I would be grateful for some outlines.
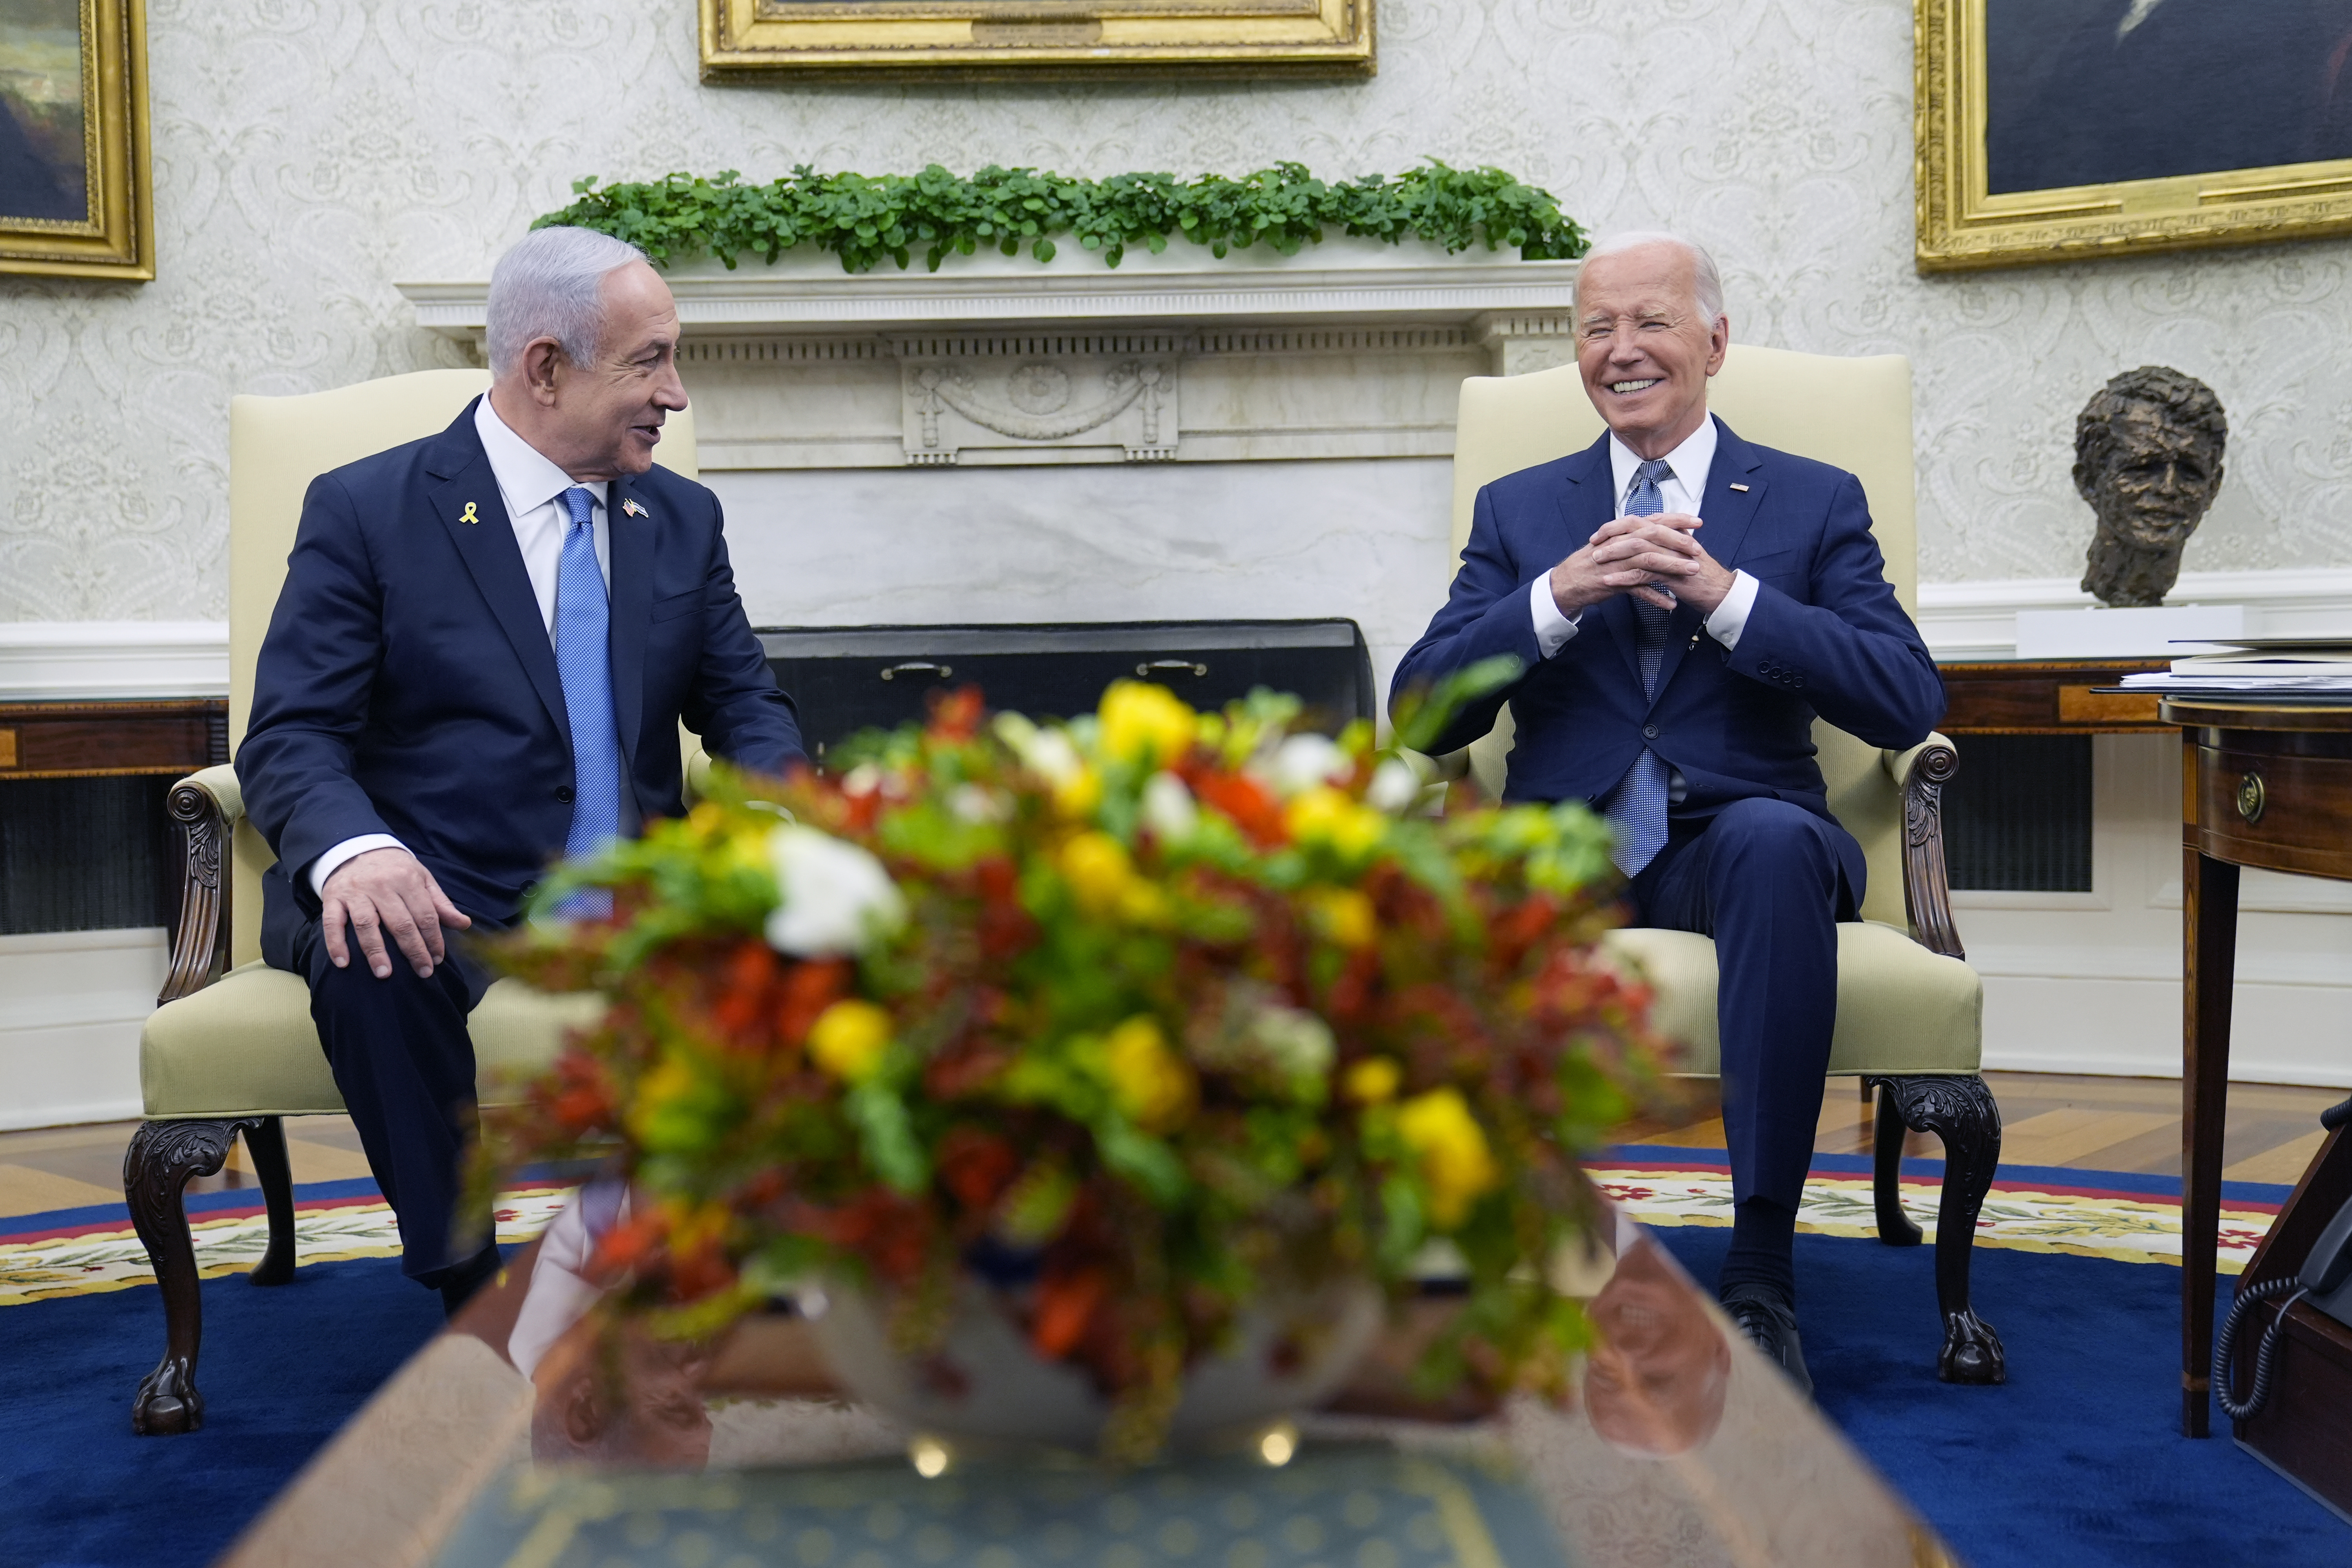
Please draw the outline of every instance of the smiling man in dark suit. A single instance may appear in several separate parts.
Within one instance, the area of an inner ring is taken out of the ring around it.
[[[264,958],[307,979],[320,1038],[378,1182],[400,1221],[406,1274],[439,1289],[452,1312],[499,1264],[494,1242],[465,1258],[450,1256],[459,1163],[476,1090],[467,1017],[493,978],[448,932],[500,929],[516,920],[547,864],[682,811],[680,720],[719,757],[776,773],[803,756],[792,703],[777,689],[737,594],[712,492],[652,464],[667,414],[688,405],[675,363],[679,326],[668,289],[634,247],[590,231],[550,227],[526,237],[493,270],[487,330],[493,385],[444,432],[320,476],[311,486],[258,666],[252,718],[236,760],[249,814],[280,858],[265,879]]]
[[[1587,800],[1609,816],[1634,924],[1705,932],[1717,943],[1724,1118],[1735,1182],[1736,1226],[1718,1289],[1727,1309],[1759,1348],[1810,1389],[1796,1329],[1791,1238],[1818,1120],[1836,1006],[1836,921],[1858,919],[1865,867],[1860,846],[1831,816],[1810,732],[1817,715],[1874,745],[1904,748],[1923,740],[1943,711],[1944,693],[1932,659],[1885,578],[1859,480],[1841,469],[1747,443],[1706,412],[1706,381],[1721,368],[1730,331],[1716,267],[1703,250],[1672,236],[1633,233],[1597,245],[1579,272],[1576,304],[1580,374],[1609,432],[1584,451],[1506,477],[1482,489],[1450,600],[1398,668],[1396,694],[1499,653],[1521,659],[1521,679],[1457,715],[1434,749],[1454,750],[1487,732],[1507,700],[1517,721],[1505,795],[1517,801]]]

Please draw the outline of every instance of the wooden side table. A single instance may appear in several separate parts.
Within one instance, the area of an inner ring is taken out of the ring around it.
[[[2209,1435],[2218,1225],[2241,868],[2246,866],[2352,881],[2352,704],[2294,707],[2173,698],[2162,702],[2162,721],[2181,728],[2183,742],[2184,955],[2182,1430],[2191,1437]],[[2237,1429],[2239,1439],[2344,1508],[2352,1504],[2352,1331],[2298,1303],[2284,1336],[2276,1386],[2297,1392]],[[2324,1143],[2240,1283],[2298,1272],[2317,1234],[2352,1193],[2352,1142],[2339,1131]]]
[[[1948,711],[1937,728],[1946,734],[2076,734],[2165,731],[2172,728],[2158,718],[2157,695],[2102,693],[2098,688],[2116,686],[2126,674],[2165,668],[2169,661],[2160,656],[2133,660],[1993,660],[1945,662],[1937,666],[1948,693]]]

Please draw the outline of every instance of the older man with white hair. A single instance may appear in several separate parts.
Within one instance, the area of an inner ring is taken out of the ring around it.
[[[493,385],[442,433],[324,474],[312,483],[257,668],[252,714],[236,761],[249,816],[280,858],[264,881],[263,956],[306,979],[321,1042],[381,1188],[399,1218],[406,1274],[440,1290],[451,1312],[499,1267],[496,1244],[452,1257],[459,1164],[476,1091],[467,1016],[492,978],[448,933],[512,923],[552,858],[583,853],[683,808],[677,728],[682,719],[717,756],[772,773],[803,757],[793,707],[776,687],[735,590],[716,496],[651,462],[667,415],[688,405],[676,364],[678,322],[668,289],[635,247],[590,230],[547,227],[512,247],[493,270],[487,326]]]
[[[1517,721],[1505,795],[1513,800],[1590,802],[1611,821],[1633,923],[1711,934],[1717,955],[1723,1112],[1735,1185],[1735,1226],[1718,1289],[1727,1308],[1758,1346],[1810,1389],[1796,1328],[1792,1237],[1818,1120],[1836,1006],[1836,921],[1857,920],[1866,867],[1859,845],[1831,816],[1810,735],[1818,716],[1878,747],[1915,745],[1942,714],[1945,696],[1932,658],[1886,580],[1860,484],[1849,472],[1745,442],[1706,410],[1706,382],[1722,367],[1730,332],[1717,271],[1704,249],[1672,235],[1637,232],[1602,241],[1583,261],[1574,300],[1580,373],[1609,431],[1584,451],[1503,478],[1482,489],[1450,599],[1397,669],[1396,694],[1501,653],[1521,660],[1518,680],[1455,715],[1437,749],[1463,747],[1489,730],[1507,700]]]

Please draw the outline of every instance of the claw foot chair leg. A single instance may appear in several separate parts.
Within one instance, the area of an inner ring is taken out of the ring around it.
[[[134,1226],[148,1254],[162,1292],[167,1325],[164,1358],[139,1384],[131,1412],[133,1431],[141,1436],[182,1434],[202,1426],[203,1403],[194,1377],[201,1336],[200,1283],[183,1200],[185,1184],[193,1177],[218,1173],[235,1137],[261,1124],[254,1119],[152,1121],[141,1125],[125,1155],[124,1189]],[[279,1172],[286,1168],[282,1131],[273,1144]],[[287,1187],[287,1260],[290,1268],[290,1186]],[[271,1258],[277,1256],[278,1229],[273,1211]],[[264,1156],[257,1146],[256,1164],[262,1171]]]
[[[1974,1075],[1922,1075],[1873,1079],[1882,1094],[1875,1136],[1874,1187],[1882,1240],[1906,1246],[1900,1230],[1908,1227],[1915,1241],[1919,1233],[1901,1213],[1895,1189],[1903,1130],[1937,1134],[1945,1147],[1946,1169],[1937,1222],[1937,1285],[1945,1333],[1937,1368],[1941,1381],[1970,1384],[1992,1384],[2005,1382],[2005,1354],[1995,1329],[1974,1313],[1969,1298],[1969,1274],[1975,1225],[1998,1166],[2002,1131],[1997,1103],[1980,1077]],[[1890,1213],[1903,1223],[1890,1235]]]

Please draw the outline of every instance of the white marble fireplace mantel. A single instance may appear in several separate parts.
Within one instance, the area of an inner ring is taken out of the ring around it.
[[[1573,261],[1524,262],[1509,252],[1446,255],[1435,247],[1335,237],[1288,258],[1257,247],[1218,260],[1185,241],[1159,255],[1131,249],[1116,270],[1090,253],[1066,246],[1049,265],[994,253],[947,259],[940,269],[845,275],[830,254],[791,252],[773,267],[746,257],[733,271],[704,259],[669,274],[686,338],[680,359],[698,404],[701,464],[709,470],[1449,457],[1458,384],[1468,374],[1513,374],[1566,362]],[[486,315],[486,282],[401,284],[422,325],[478,348]]]

